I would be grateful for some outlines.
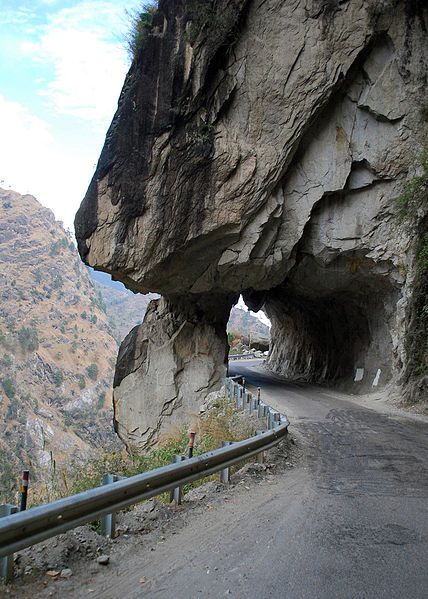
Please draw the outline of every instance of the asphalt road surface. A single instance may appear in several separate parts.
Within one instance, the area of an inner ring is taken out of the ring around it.
[[[195,515],[179,532],[168,537],[152,551],[141,539],[141,547],[128,552],[114,569],[107,569],[90,582],[90,596],[76,578],[74,586],[65,596],[109,599],[147,597],[170,599],[212,598],[279,599],[426,599],[428,595],[428,425],[425,420],[369,409],[340,394],[321,388],[288,383],[263,371],[255,360],[231,363],[230,374],[244,374],[249,383],[261,387],[264,399],[289,417],[291,434],[296,436],[302,457],[296,467],[275,476],[273,484],[260,484],[238,494],[220,506]],[[150,583],[142,585],[137,582],[143,573]]]

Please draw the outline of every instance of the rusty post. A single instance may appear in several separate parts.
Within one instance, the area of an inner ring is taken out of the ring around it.
[[[188,458],[192,458],[193,456],[194,444],[196,433],[195,431],[191,430],[189,430],[188,434],[189,438],[188,449]]]

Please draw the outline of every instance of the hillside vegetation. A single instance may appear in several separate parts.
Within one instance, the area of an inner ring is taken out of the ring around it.
[[[44,208],[30,195],[23,196],[8,190],[0,190],[0,424],[0,490],[4,500],[13,493],[21,467],[30,467],[33,480],[47,480],[64,462],[89,456],[95,448],[115,440],[112,429],[111,382],[117,347],[106,316],[104,302],[79,258],[71,238],[49,210]]]

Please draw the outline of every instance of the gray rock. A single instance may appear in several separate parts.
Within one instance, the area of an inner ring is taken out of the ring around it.
[[[272,0],[256,3],[220,0],[217,4],[222,27],[202,27],[196,41],[189,38],[183,4],[162,2],[157,24],[160,34],[147,38],[148,52],[138,56],[130,69],[96,172],[75,221],[80,254],[89,265],[111,273],[136,292],[159,292],[164,298],[150,305],[143,324],[128,335],[121,347],[116,373],[114,399],[117,431],[128,446],[144,449],[156,441],[160,433],[189,420],[210,392],[218,390],[225,372],[227,313],[241,292],[251,309],[265,308],[272,322],[269,368],[294,380],[334,382],[358,393],[397,381],[409,362],[404,343],[412,325],[409,315],[415,272],[415,246],[412,235],[396,218],[395,202],[407,179],[417,174],[417,157],[426,142],[428,123],[422,118],[428,46],[419,16],[410,25],[402,3],[393,10],[369,0],[339,3],[336,10],[321,10],[319,1]],[[242,17],[245,8],[245,25],[233,39],[233,52],[223,47],[224,37]],[[421,223],[428,207],[420,206],[417,218]]]
[[[106,565],[109,563],[110,559],[111,558],[107,555],[103,554],[103,555],[98,556],[97,561],[98,564],[102,565]]]
[[[71,577],[73,573],[71,569],[69,568],[65,568],[61,570],[60,575],[61,578],[69,578]]]

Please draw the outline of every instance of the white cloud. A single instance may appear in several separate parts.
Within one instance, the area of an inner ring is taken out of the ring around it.
[[[4,25],[13,26],[17,25],[21,26],[32,21],[36,13],[33,10],[23,6],[12,9],[2,9],[0,13],[0,25]]]
[[[0,185],[10,187],[21,193],[29,193],[37,197],[39,201],[53,210],[58,218],[68,226],[72,225],[76,209],[85,192],[92,173],[94,160],[90,150],[83,148],[78,152],[59,143],[55,138],[47,123],[31,113],[24,105],[9,101],[0,95]]]
[[[22,48],[31,59],[52,68],[53,76],[40,92],[48,101],[52,109],[59,114],[69,115],[90,121],[96,127],[105,129],[114,114],[119,94],[127,68],[127,60],[125,46],[120,40],[120,31],[124,28],[123,8],[106,1],[83,1],[71,8],[65,8],[51,15],[48,24],[44,26],[37,41],[23,43]]]
[[[270,328],[271,328],[271,322],[266,315],[261,309],[260,311],[256,312],[250,311],[250,313],[254,316],[261,322]],[[249,311],[247,306],[246,305],[242,296],[241,294],[238,301],[237,305],[236,303],[236,308],[240,309],[247,312]]]
[[[30,66],[34,66],[32,80],[18,80],[23,89],[28,89],[25,99],[21,93],[18,102],[12,100],[16,90],[4,86],[0,100],[0,181],[19,192],[33,194],[39,201],[53,210],[57,218],[71,227],[77,209],[90,181],[101,148],[105,133],[114,113],[127,68],[127,54],[120,34],[126,27],[124,4],[128,9],[140,4],[140,0],[83,0],[69,8],[58,9],[51,5],[45,25],[40,25],[42,13],[38,14],[38,20],[32,21],[28,10],[19,14],[25,24],[16,37],[16,55],[26,60],[26,69],[21,70],[25,78]],[[40,111],[40,102],[34,102],[33,84],[48,106],[50,112]],[[0,23],[18,18],[12,13],[1,13]],[[31,36],[23,35],[30,22],[34,30]],[[45,4],[55,5],[55,0],[40,0]]]

